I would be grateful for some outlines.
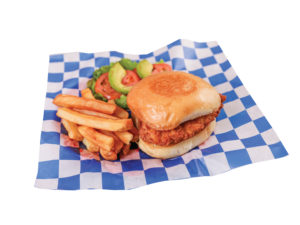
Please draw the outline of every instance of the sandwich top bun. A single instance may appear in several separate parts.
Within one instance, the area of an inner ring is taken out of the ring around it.
[[[127,97],[127,103],[130,109],[137,119],[142,121],[152,128],[158,130],[168,130],[173,129],[182,123],[211,113],[219,108],[221,104],[221,100],[219,94],[212,86],[202,79],[194,75],[178,71],[169,71],[149,76],[140,81],[132,88]]]

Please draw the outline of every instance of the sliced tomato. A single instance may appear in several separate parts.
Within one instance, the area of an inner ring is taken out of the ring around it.
[[[152,74],[155,74],[161,72],[168,71],[172,71],[172,67],[169,65],[165,63],[156,63],[158,64],[153,64],[153,67]]]
[[[110,99],[116,99],[120,98],[121,94],[114,90],[110,85],[108,78],[108,73],[103,73],[97,80],[95,86],[95,92],[98,93],[102,94],[103,96],[109,100]]]
[[[127,70],[126,69],[126,74],[122,80],[122,84],[124,84],[126,86],[132,86],[138,82],[139,80],[140,82],[140,77],[138,75],[135,71]]]

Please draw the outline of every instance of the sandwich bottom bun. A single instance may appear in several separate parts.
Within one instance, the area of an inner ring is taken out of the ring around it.
[[[146,153],[147,154],[155,158],[165,159],[172,158],[182,155],[187,152],[204,142],[207,138],[208,139],[214,130],[216,125],[216,120],[214,120],[204,129],[198,134],[192,137],[177,144],[169,146],[160,146],[153,144],[152,144],[145,142],[141,139],[140,139],[138,144],[140,149]]]

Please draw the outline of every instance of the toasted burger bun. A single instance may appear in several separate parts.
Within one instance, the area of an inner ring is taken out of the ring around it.
[[[176,128],[177,126],[186,121],[211,113],[219,108],[221,104],[221,100],[219,94],[212,86],[202,79],[194,75],[178,71],[170,71],[148,76],[140,81],[132,88],[127,97],[127,103],[130,109],[138,119],[142,121],[152,128],[158,130],[168,130]]]
[[[176,157],[182,155],[197,146],[204,142],[207,138],[208,139],[215,128],[216,124],[216,120],[214,120],[203,130],[198,134],[189,139],[188,139],[177,144],[165,147],[166,146],[160,146],[144,142],[141,138],[138,144],[140,149],[146,153],[147,154],[155,158],[166,159]]]

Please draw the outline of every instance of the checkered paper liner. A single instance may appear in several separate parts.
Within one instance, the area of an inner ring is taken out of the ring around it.
[[[69,53],[50,56],[47,91],[41,136],[38,172],[35,186],[40,188],[69,190],[84,189],[108,189],[119,190],[130,189],[149,184],[162,181],[204,176],[210,176],[225,172],[238,167],[256,162],[284,157],[288,154],[272,128],[234,71],[217,42],[195,42],[181,39],[148,54],[138,55],[130,55],[114,51],[97,53]],[[80,96],[80,90],[86,88],[86,83],[92,76],[93,71],[97,68],[119,60],[124,57],[134,60],[146,59],[153,63],[162,59],[172,66],[174,70],[179,70],[191,73],[207,81],[221,93],[228,97],[218,118],[215,131],[206,142],[180,157],[165,160],[155,159],[136,149],[131,150],[130,154],[116,161],[106,161],[98,154],[89,153],[83,144],[68,139],[67,133],[56,114],[57,107],[52,103],[53,98],[60,93]]]

